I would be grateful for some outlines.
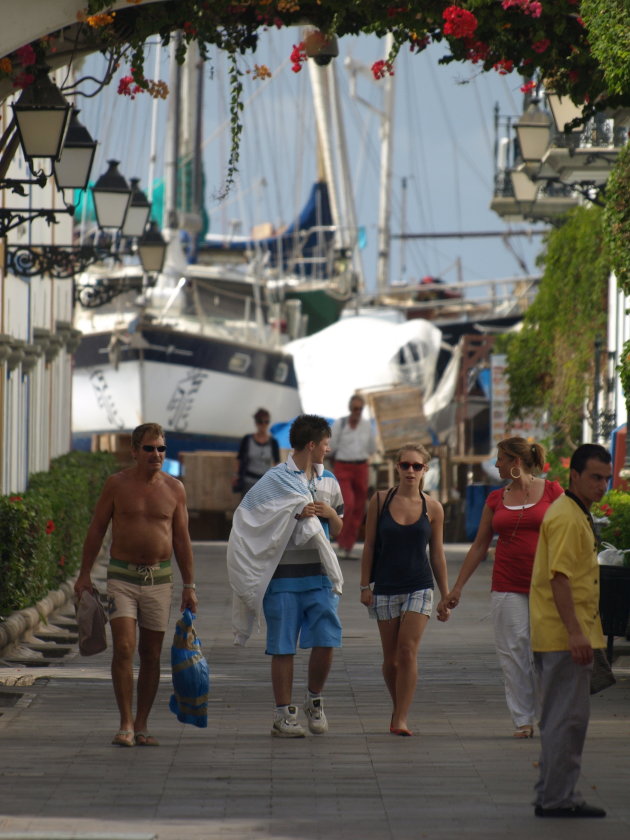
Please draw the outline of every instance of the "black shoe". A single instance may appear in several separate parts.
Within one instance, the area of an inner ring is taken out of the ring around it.
[[[605,817],[606,813],[604,809],[583,803],[581,805],[564,808],[557,808],[545,809],[538,805],[535,808],[535,816],[540,817],[573,818],[586,818]]]

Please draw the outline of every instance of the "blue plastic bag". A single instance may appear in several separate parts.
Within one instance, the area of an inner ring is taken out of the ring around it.
[[[207,709],[209,686],[209,670],[207,662],[202,653],[200,641],[196,634],[193,624],[193,615],[190,610],[186,609],[177,623],[171,650],[172,677],[174,692],[171,696],[169,706],[180,722],[203,728],[207,726]]]

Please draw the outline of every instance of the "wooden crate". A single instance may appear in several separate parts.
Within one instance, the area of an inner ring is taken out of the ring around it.
[[[113,454],[122,467],[132,465],[133,461],[131,454],[131,433],[102,433],[102,434],[92,434],[91,448],[93,452],[109,452]]]
[[[381,451],[387,453],[394,452],[407,443],[415,443],[430,444],[431,438],[423,408],[422,390],[416,386],[394,386],[387,389],[363,393],[366,399],[376,423],[377,435]]]
[[[240,501],[240,495],[232,492],[232,481],[236,456],[234,452],[207,451],[181,452],[180,457],[182,465],[182,479],[186,489],[188,509],[199,511],[233,511]]]

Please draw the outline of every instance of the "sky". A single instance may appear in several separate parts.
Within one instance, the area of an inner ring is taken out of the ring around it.
[[[479,72],[473,65],[437,63],[446,50],[438,43],[417,56],[402,50],[395,64],[395,106],[390,224],[392,233],[466,233],[478,231],[508,232],[511,228],[533,230],[527,223],[509,225],[490,210],[495,169],[495,102],[499,105],[500,124],[522,112],[521,76]],[[273,78],[255,81],[251,72],[243,74],[245,108],[238,182],[225,200],[217,201],[225,176],[229,149],[228,124],[229,91],[225,59],[215,51],[205,74],[204,136],[205,201],[213,233],[237,230],[247,234],[255,224],[270,222],[276,227],[289,223],[303,206],[316,176],[314,119],[308,72],[292,73],[289,55],[300,37],[297,29],[262,33],[258,53],[240,60],[243,71],[253,71],[255,63],[268,65]],[[475,283],[536,272],[536,258],[543,237],[534,234],[509,238],[508,244],[500,237],[391,240],[390,283],[417,281],[426,275],[471,283],[470,296],[483,296],[486,290]],[[349,96],[349,76],[344,60],[349,56],[367,67],[384,56],[384,41],[368,36],[341,38],[336,67],[347,137],[358,224],[364,229],[366,245],[361,253],[367,292],[376,289],[379,158],[379,122],[376,113]],[[92,177],[102,174],[110,157],[121,161],[120,170],[128,177],[139,177],[145,188],[148,180],[152,101],[146,93],[131,100],[116,93],[118,77],[128,72],[123,66],[108,90],[93,98],[79,101],[80,118],[99,141]],[[357,92],[375,108],[382,107],[382,86],[366,76],[358,80]],[[164,124],[168,103],[158,100],[157,174],[161,170],[165,148]],[[148,76],[153,76],[156,47],[152,47],[144,67]],[[168,66],[166,51],[161,51],[159,77],[167,80]],[[93,72],[101,60],[97,55],[88,61],[83,72]]]

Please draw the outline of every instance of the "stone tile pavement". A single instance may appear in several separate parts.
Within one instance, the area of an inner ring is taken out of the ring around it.
[[[618,685],[593,698],[591,723],[583,766],[582,789],[588,800],[609,810],[607,819],[595,821],[536,820],[531,803],[539,740],[513,741],[493,645],[489,611],[490,563],[481,565],[448,625],[430,621],[420,650],[420,680],[411,719],[416,736],[406,739],[388,735],[389,701],[381,677],[378,632],[358,601],[358,561],[343,561],[346,586],[340,609],[344,628],[344,647],[336,656],[325,697],[330,729],[328,735],[288,741],[269,737],[272,702],[263,634],[253,638],[245,649],[232,647],[230,627],[231,601],[225,570],[225,544],[196,543],[200,611],[196,625],[212,674],[208,729],[180,725],[167,708],[170,692],[169,637],[165,645],[162,681],[152,720],[152,731],[161,738],[160,748],[121,749],[109,745],[118,723],[109,676],[109,651],[87,659],[74,653],[45,667],[0,667],[0,695],[20,694],[17,705],[0,705],[0,840],[150,840],[242,840],[252,838],[283,840],[435,840],[478,839],[620,840],[630,835],[630,660],[622,655],[615,663]],[[296,660],[296,702],[302,701],[306,653]],[[452,581],[467,547],[447,546]]]

